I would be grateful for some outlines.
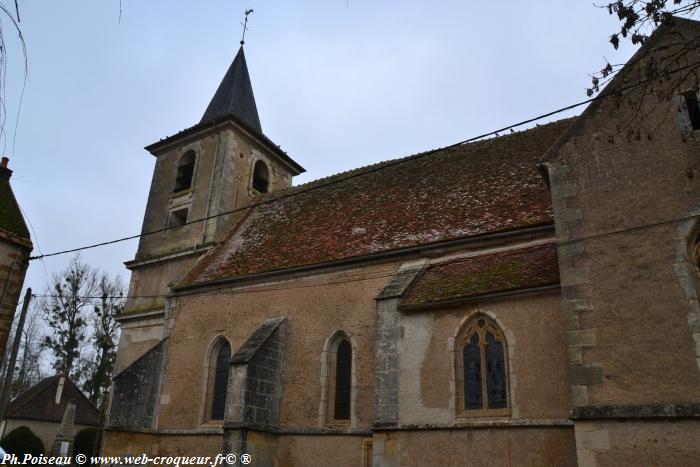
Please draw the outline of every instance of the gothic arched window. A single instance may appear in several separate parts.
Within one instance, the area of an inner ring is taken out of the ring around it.
[[[226,339],[221,338],[212,348],[209,358],[209,366],[208,403],[209,419],[214,420],[223,420],[227,393],[228,378],[231,356],[231,347]]]
[[[254,189],[261,193],[267,193],[269,190],[269,170],[266,164],[261,160],[255,162],[253,173],[252,185]]]
[[[350,423],[352,419],[354,397],[353,376],[353,348],[349,337],[344,331],[338,331],[328,342],[324,354],[323,393],[323,422],[329,424],[341,424]]]
[[[174,192],[182,191],[191,188],[193,177],[196,159],[196,153],[192,150],[188,150],[181,158],[178,167],[175,185]]]
[[[694,271],[696,275],[696,277],[700,278],[700,232],[694,236],[694,240],[690,244],[690,260]]]
[[[457,386],[457,404],[458,414],[462,416],[479,416],[508,415],[508,371],[506,353],[506,342],[503,334],[494,321],[482,315],[480,315],[466,323],[455,342],[455,366]]]

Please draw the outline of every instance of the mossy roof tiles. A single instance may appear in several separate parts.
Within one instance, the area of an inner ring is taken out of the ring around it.
[[[18,204],[16,200],[8,179],[0,179],[0,228],[13,234],[25,239],[31,238]]]
[[[541,244],[532,247],[482,255],[438,264],[428,267],[415,281],[410,287],[399,305],[403,308],[410,308],[492,294],[559,284],[559,274],[555,244]]]
[[[549,190],[537,169],[538,160],[551,144],[572,124],[573,119],[567,119],[513,134],[428,152],[355,170],[268,195],[251,208],[251,213],[220,246],[204,257],[182,282],[181,286],[360,257],[428,244],[552,223],[552,208]]]

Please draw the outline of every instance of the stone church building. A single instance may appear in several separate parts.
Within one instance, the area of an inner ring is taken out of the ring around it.
[[[103,454],[206,455],[250,453],[254,466],[601,466],[697,466],[700,452],[700,309],[698,298],[700,243],[700,112],[694,74],[678,72],[666,80],[645,82],[648,65],[672,56],[678,71],[700,59],[698,48],[677,54],[678,38],[698,37],[700,23],[682,19],[662,27],[580,116],[472,143],[455,145],[369,166],[293,187],[292,178],[305,170],[262,133],[242,46],[198,124],[146,147],[156,161],[138,252],[126,265],[131,271],[130,299],[121,317],[122,332]]]

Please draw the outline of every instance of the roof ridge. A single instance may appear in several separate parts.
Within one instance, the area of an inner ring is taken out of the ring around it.
[[[431,149],[397,158],[382,161],[329,175],[298,185],[266,194],[259,198],[259,202],[250,204],[252,208],[256,207],[260,205],[275,201],[280,198],[284,198],[297,195],[311,189],[319,188],[343,181],[352,178],[361,176],[411,160],[438,152],[446,151],[470,145],[486,143],[503,140],[513,137],[520,136],[533,131],[569,120],[574,120],[579,117],[575,116],[561,119],[534,126],[526,129],[498,136],[466,142],[460,142],[445,146]]]
[[[208,254],[200,260],[179,285],[179,289],[213,281],[268,272],[320,265],[436,243],[551,223],[551,197],[536,164],[540,156],[576,118],[567,118],[515,132],[494,138],[469,140],[446,147],[374,164],[257,197],[247,207],[251,217],[240,223]],[[419,208],[426,215],[411,215]]]

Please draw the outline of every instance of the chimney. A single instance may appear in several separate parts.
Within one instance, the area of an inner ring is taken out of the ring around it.
[[[9,158],[5,157],[2,157],[2,159],[0,163],[0,180],[9,180],[12,174],[12,169],[11,171],[8,167]]]

